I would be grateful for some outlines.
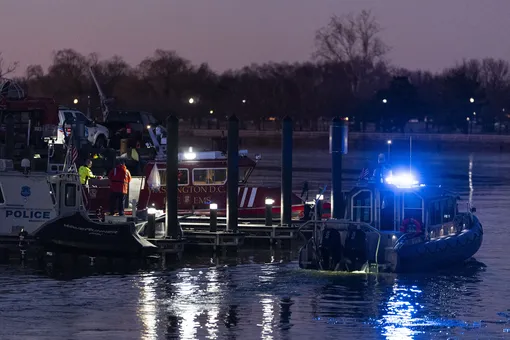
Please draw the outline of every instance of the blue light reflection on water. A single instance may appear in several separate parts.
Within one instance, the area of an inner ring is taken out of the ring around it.
[[[418,310],[424,307],[418,302],[414,302],[419,299],[419,295],[423,292],[413,285],[411,288],[399,286],[397,282],[393,286],[393,291],[387,303],[387,312],[380,321],[383,327],[383,335],[390,339],[412,339],[412,336],[420,332],[412,330],[411,326],[415,326],[423,324],[423,320],[417,316]]]

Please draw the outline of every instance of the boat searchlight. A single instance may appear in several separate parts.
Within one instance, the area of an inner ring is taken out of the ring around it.
[[[416,177],[412,174],[404,174],[406,173],[402,174],[391,175],[385,179],[386,183],[394,185],[400,188],[410,188],[415,186],[419,184],[419,182],[414,178]]]
[[[184,153],[184,159],[188,160],[192,160],[196,159],[197,156],[195,152],[194,153],[192,147],[189,147],[189,151]]]

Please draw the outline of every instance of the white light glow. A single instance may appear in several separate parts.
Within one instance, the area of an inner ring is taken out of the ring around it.
[[[157,211],[157,209],[156,209],[152,207],[147,209],[147,213],[150,215],[155,215]]]
[[[266,198],[265,200],[265,204],[268,205],[272,205],[274,204],[274,200],[270,198]]]
[[[324,195],[321,194],[317,194],[316,196],[316,200],[324,200]]]
[[[409,188],[419,184],[419,183],[412,174],[404,174],[406,173],[402,174],[391,175],[385,179],[386,183],[388,184],[392,184],[398,187],[403,188]]]
[[[184,158],[187,160],[192,160],[196,159],[197,156],[195,152],[194,154],[192,147],[189,147],[189,151],[184,153]]]
[[[210,209],[213,210],[217,210],[218,206],[216,203],[211,203],[210,205]]]
[[[390,145],[392,144],[392,140],[387,140],[387,144]]]

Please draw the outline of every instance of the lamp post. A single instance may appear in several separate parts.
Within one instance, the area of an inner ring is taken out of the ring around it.
[[[388,102],[388,101],[385,97],[383,100],[382,98],[382,103],[385,104],[389,103]]]
[[[274,202],[274,200],[270,198],[266,198],[265,201],[265,225],[268,226],[272,226],[272,209]]]
[[[79,101],[78,98],[74,98],[73,102],[75,105],[78,104]]]
[[[471,126],[471,122],[470,117],[466,117],[467,125],[467,133],[470,134]]]
[[[217,204],[213,203],[211,203],[210,206],[210,232],[216,232],[217,230],[217,208],[218,208]]]
[[[391,150],[392,140],[387,140],[388,150],[388,161],[390,160],[390,156]]]
[[[155,225],[155,219],[156,209],[152,207],[147,209],[148,216],[147,223],[147,238],[152,239],[156,238],[155,237],[156,230]]]

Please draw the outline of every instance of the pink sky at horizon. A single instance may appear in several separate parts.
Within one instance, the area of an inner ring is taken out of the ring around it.
[[[84,54],[97,51],[102,59],[118,54],[134,66],[159,48],[173,50],[194,63],[206,62],[217,72],[254,63],[309,60],[313,49],[314,32],[326,23],[332,14],[341,15],[370,8],[384,29],[382,37],[392,49],[388,57],[394,65],[438,71],[466,58],[480,58],[489,57],[510,59],[510,45],[506,44],[506,32],[510,32],[510,0],[493,0],[484,2],[477,0],[420,1],[414,0],[280,0],[276,1],[218,0],[204,1],[148,0],[3,0],[0,4],[0,28],[4,35],[0,49],[6,61],[20,61],[20,66],[17,75],[21,75],[29,64],[41,64],[45,69],[51,63],[51,51],[66,48],[72,48]]]

